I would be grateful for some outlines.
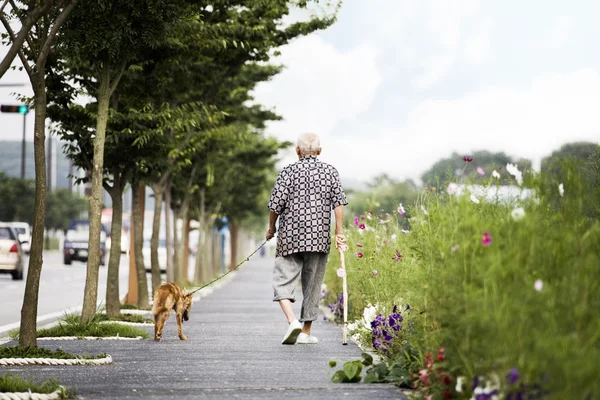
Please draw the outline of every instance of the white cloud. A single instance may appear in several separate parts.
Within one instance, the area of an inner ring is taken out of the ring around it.
[[[270,131],[287,140],[294,140],[300,133],[310,131],[326,137],[338,122],[354,118],[368,109],[382,80],[375,61],[378,51],[370,46],[360,45],[346,52],[340,52],[317,36],[313,35],[300,39],[285,47],[282,51],[281,61],[287,68],[270,82],[259,85],[255,92],[255,97],[258,102],[267,106],[276,106],[275,110],[284,117],[285,121],[270,123]]]
[[[477,31],[476,35],[466,40],[464,52],[466,58],[468,62],[474,65],[480,65],[489,55],[491,46],[489,36],[491,25],[490,21],[486,21],[481,23]]]
[[[564,46],[568,40],[572,29],[573,23],[573,18],[566,16],[561,16],[557,18],[557,19],[550,35],[550,42],[553,48],[557,49]]]
[[[534,80],[529,87],[521,90],[492,86],[456,99],[448,100],[427,100],[413,108],[405,121],[395,120],[392,116],[383,123],[374,122],[369,132],[353,132],[341,141],[333,143],[324,149],[323,159],[335,165],[343,176],[365,179],[386,171],[395,177],[416,179],[436,161],[456,151],[460,154],[467,154],[475,150],[505,151],[509,156],[532,158],[535,166],[546,155],[568,141],[586,140],[598,142],[600,138],[600,117],[596,105],[600,103],[600,73],[586,69],[568,74],[544,74]]]

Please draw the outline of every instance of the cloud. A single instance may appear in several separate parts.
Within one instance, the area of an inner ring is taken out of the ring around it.
[[[331,45],[324,42],[319,36],[314,35],[302,38],[283,48],[280,61],[286,66],[285,70],[270,82],[259,85],[254,93],[256,101],[267,106],[275,106],[275,110],[286,119],[281,122],[270,123],[269,131],[281,138],[293,140],[302,132],[314,132],[324,136],[329,135],[337,123],[344,120],[351,120],[368,109],[382,80],[375,61],[378,54],[378,49],[365,45],[359,45],[345,52],[338,51]]]
[[[489,20],[481,23],[477,31],[476,35],[468,39],[467,39],[464,50],[464,54],[468,62],[474,65],[480,65],[489,55],[491,47],[489,35],[491,26]]]
[[[568,74],[544,74],[532,81],[530,86],[522,89],[494,86],[490,86],[456,99],[423,101],[411,110],[405,120],[397,120],[392,116],[381,123],[374,121],[369,132],[354,133],[330,148],[326,148],[322,158],[338,167],[341,174],[360,179],[368,179],[381,172],[387,172],[396,177],[416,179],[436,161],[450,155],[454,150],[464,155],[476,150],[505,151],[509,156],[531,158],[538,166],[542,156],[549,154],[566,142],[582,140],[598,142],[600,138],[600,117],[596,105],[600,103],[600,74],[594,70],[584,69]]]

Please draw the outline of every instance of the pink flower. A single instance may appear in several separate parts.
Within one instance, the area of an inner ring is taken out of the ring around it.
[[[372,276],[375,277],[379,275],[377,274],[379,274],[377,270],[373,270],[372,272]]]
[[[361,223],[359,226],[360,229],[363,230],[366,228],[366,225]]]
[[[356,243],[356,246],[361,248],[364,247],[362,243]]]
[[[447,192],[449,195],[453,195],[456,194],[459,188],[458,184],[452,182],[450,183],[449,183],[447,188]]]
[[[478,174],[482,176],[485,175],[485,170],[484,172],[483,168],[479,167],[477,167],[477,170]]]
[[[356,252],[355,255],[359,258],[363,258],[363,256],[364,256],[362,252],[358,251],[360,252]]]
[[[396,252],[396,253],[394,257],[391,258],[396,262],[399,262],[403,257],[397,249]]]
[[[406,212],[402,204],[403,203],[400,203],[397,209],[397,210],[400,215],[400,216],[404,216]]]
[[[337,272],[338,277],[342,277],[346,276],[344,269],[340,268],[339,269],[338,267]]]
[[[354,225],[357,226],[359,225],[359,217],[355,216],[357,217],[354,217]]]
[[[463,159],[464,162],[468,163],[473,161],[473,158],[469,156],[464,156]]]
[[[489,232],[485,232],[482,234],[482,238],[481,241],[482,245],[486,247],[490,245],[491,245],[492,241],[491,235]]]

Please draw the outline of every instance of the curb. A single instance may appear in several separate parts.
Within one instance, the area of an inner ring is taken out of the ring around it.
[[[51,393],[43,393],[21,392],[6,392],[0,393],[0,400],[53,400],[62,399],[66,388],[61,386],[57,390]]]
[[[142,336],[132,337],[134,338],[128,337],[118,337],[120,336],[112,337],[105,337],[85,336],[81,337],[75,336],[63,336],[61,337],[38,337],[37,340],[40,341],[56,341],[79,340],[135,340],[143,340]],[[0,363],[1,361],[3,359],[0,359]]]
[[[6,358],[0,359],[0,366],[15,366],[38,365],[60,366],[83,365],[104,365],[113,364],[112,356],[108,355],[104,358],[98,359],[64,359],[42,358]]]
[[[109,324],[113,323],[130,326],[139,327],[152,327],[155,325],[152,323],[142,323],[125,321],[115,320],[112,320],[108,321],[102,321],[98,323],[103,324]]]

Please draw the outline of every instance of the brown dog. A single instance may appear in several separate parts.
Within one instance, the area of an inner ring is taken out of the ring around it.
[[[192,305],[192,299],[193,293],[186,293],[180,287],[174,283],[169,282],[161,285],[156,289],[154,296],[153,308],[154,320],[154,341],[161,341],[164,326],[171,313],[171,310],[175,310],[176,314],[179,338],[182,340],[187,340],[187,337],[183,334],[182,327],[183,320],[188,321]]]

